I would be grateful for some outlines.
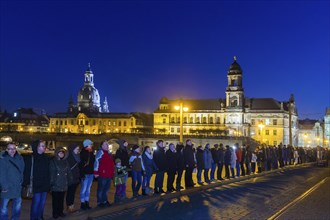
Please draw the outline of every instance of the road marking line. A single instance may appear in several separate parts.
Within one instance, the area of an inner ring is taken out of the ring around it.
[[[300,196],[288,204],[280,210],[270,217],[269,216],[268,220],[274,220],[278,219],[281,215],[285,213],[285,211],[297,204],[298,202],[302,200],[310,194],[319,187],[325,182],[326,182],[329,177],[326,177],[326,178],[322,180],[311,188],[304,193]]]

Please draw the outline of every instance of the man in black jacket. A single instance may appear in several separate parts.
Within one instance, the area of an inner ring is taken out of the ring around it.
[[[46,145],[45,141],[41,140],[37,140],[31,144],[33,152],[31,156],[24,158],[25,165],[23,186],[27,186],[30,182],[30,178],[32,165],[32,159],[33,161],[33,195],[30,212],[30,219],[43,219],[43,214],[46,201],[47,193],[50,189],[50,173],[49,168],[50,158],[45,155]]]
[[[167,173],[168,178],[167,179],[167,192],[171,192],[175,191],[175,188],[173,186],[174,181],[176,172],[177,170],[177,157],[174,144],[172,143],[169,144],[169,148],[166,152],[166,158],[168,166]]]
[[[155,182],[155,186],[154,193],[158,194],[159,193],[165,193],[165,191],[163,189],[164,174],[167,169],[167,165],[165,151],[163,143],[163,140],[158,140],[156,144],[157,145],[157,149],[153,152],[153,158],[155,163],[158,168],[158,172],[156,173]]]
[[[184,159],[183,155],[183,151],[184,145],[181,143],[180,143],[176,145],[176,151],[177,167],[177,171],[176,186],[176,190],[179,191],[184,188],[181,186],[181,182],[183,171],[185,167]]]
[[[185,164],[186,171],[185,174],[185,184],[186,188],[192,187],[195,185],[192,178],[192,172],[196,165],[195,155],[193,147],[192,142],[189,138],[186,142],[186,145],[183,151],[184,160]]]

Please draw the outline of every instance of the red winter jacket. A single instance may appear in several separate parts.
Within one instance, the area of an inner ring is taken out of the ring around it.
[[[242,160],[242,151],[240,148],[236,150],[237,163],[238,161],[240,163]]]
[[[114,162],[111,154],[107,151],[103,150],[99,150],[96,155],[95,157],[94,168],[94,173],[95,175],[99,175],[99,177],[106,178],[113,178],[114,176]]]

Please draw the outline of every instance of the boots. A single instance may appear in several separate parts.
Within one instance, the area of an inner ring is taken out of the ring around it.
[[[92,208],[89,206],[89,202],[87,201],[85,201],[85,206],[86,210],[88,210]]]
[[[146,193],[146,189],[142,189],[142,195],[145,195],[143,196],[148,195]]]
[[[85,201],[84,203],[83,201],[81,204],[81,209],[83,210],[87,210],[86,205]]]

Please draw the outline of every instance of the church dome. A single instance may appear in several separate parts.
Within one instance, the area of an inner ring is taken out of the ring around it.
[[[83,108],[90,108],[88,109],[95,107],[98,109],[100,108],[100,98],[98,90],[93,86],[89,85],[84,85],[80,90],[78,94],[78,105]]]
[[[93,81],[94,75],[90,68],[90,63],[85,73],[84,81],[84,85],[80,90],[78,94],[78,105],[79,111],[85,110],[90,111],[95,111],[100,112],[101,110],[100,97],[98,90],[94,87],[94,83]]]

